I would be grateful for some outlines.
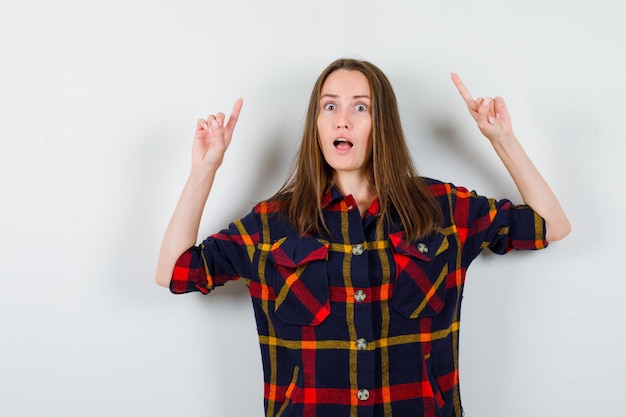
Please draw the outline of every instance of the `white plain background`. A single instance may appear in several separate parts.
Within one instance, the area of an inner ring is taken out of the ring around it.
[[[0,16],[0,410],[1,416],[263,416],[261,366],[251,305],[243,282],[232,283],[210,295],[173,296],[152,282],[161,237],[188,173],[191,138],[197,117],[228,110],[239,95],[245,102],[236,134],[209,201],[200,235],[217,231],[276,190],[284,180],[298,143],[308,96],[317,75],[333,59],[346,56],[369,59],[385,71],[395,86],[408,139],[420,173],[475,189],[483,195],[521,199],[489,144],[481,137],[450,80],[449,71],[458,71],[474,96],[501,95],[507,100],[519,139],[557,193],[573,224],[573,234],[542,252],[481,256],[470,269],[465,294],[461,335],[461,391],[467,417],[616,416],[623,408],[626,336],[623,297],[626,287],[620,262],[624,259],[624,98],[626,94],[625,28],[618,1],[327,1],[97,1],[2,1]]]

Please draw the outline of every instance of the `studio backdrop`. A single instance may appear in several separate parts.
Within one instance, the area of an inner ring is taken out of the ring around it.
[[[220,111],[229,112],[238,96],[245,98],[240,120],[208,201],[199,240],[247,213],[255,203],[272,195],[286,179],[300,140],[308,98],[317,75],[335,58],[354,57],[372,61],[388,75],[395,89],[411,153],[421,174],[474,189],[480,194],[521,203],[520,195],[490,145],[480,134],[450,79],[450,71],[458,72],[474,96],[503,96],[507,101],[517,137],[554,190],[573,224],[572,235],[542,251],[480,256],[467,273],[460,334],[460,388],[466,416],[491,417],[605,416],[622,413],[626,345],[625,278],[620,262],[625,258],[624,185],[626,67],[625,30],[618,0],[572,1],[307,1],[105,1],[4,1],[0,7],[0,415],[10,417],[263,416],[263,377],[252,307],[244,281],[233,282],[208,295],[175,296],[153,282],[161,238],[189,171],[192,138],[197,118]]]

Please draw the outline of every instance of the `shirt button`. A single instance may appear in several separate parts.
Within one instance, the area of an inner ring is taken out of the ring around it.
[[[370,395],[368,390],[366,389],[359,389],[357,395],[358,399],[362,401],[368,400]]]
[[[367,347],[367,343],[366,339],[362,338],[360,338],[356,340],[356,346],[357,350],[365,350]]]
[[[417,248],[420,253],[424,254],[428,253],[429,250],[427,245],[421,242],[419,244],[418,242]]]
[[[362,290],[357,290],[354,294],[354,298],[357,303],[359,303],[363,302],[366,298],[366,293]]]
[[[364,249],[362,245],[360,244],[356,244],[358,245],[354,245],[352,249],[352,254],[356,256],[362,255],[364,251]]]

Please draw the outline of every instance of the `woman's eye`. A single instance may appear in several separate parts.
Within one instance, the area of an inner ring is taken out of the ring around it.
[[[335,104],[331,103],[328,103],[324,105],[324,109],[326,110],[330,110],[331,111],[336,109],[336,108]]]
[[[359,104],[355,106],[355,109],[360,112],[366,111],[367,109],[367,107],[363,104]]]

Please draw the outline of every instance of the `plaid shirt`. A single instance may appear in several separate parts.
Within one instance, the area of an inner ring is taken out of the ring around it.
[[[264,397],[266,416],[343,417],[388,416],[460,417],[462,413],[459,391],[458,354],[461,297],[467,268],[485,247],[500,255],[514,249],[540,249],[546,246],[544,221],[527,206],[513,206],[509,200],[494,201],[452,184],[426,180],[442,209],[445,222],[440,230],[418,241],[407,241],[400,226],[386,227],[384,240],[375,239],[379,208],[376,200],[362,219],[353,197],[341,195],[336,189],[329,190],[323,198],[323,213],[332,236],[302,236],[277,213],[275,205],[265,202],[257,204],[251,213],[182,255],[176,265],[170,287],[173,293],[196,291],[206,293],[230,280],[242,277],[249,288],[256,317],[264,374]]]

